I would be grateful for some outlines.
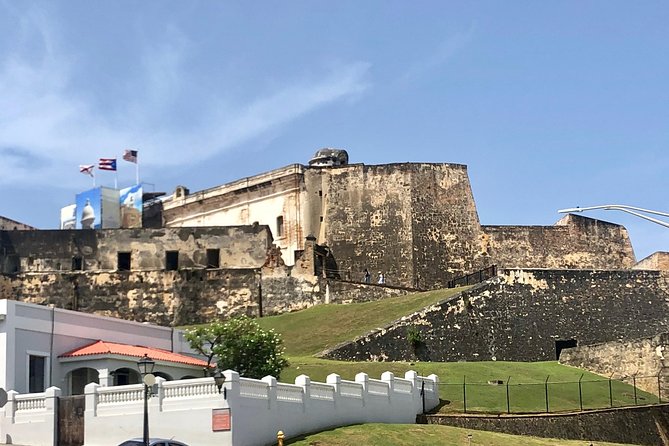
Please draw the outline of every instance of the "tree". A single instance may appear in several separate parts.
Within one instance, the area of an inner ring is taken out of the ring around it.
[[[289,365],[284,355],[284,351],[280,335],[271,329],[265,331],[254,319],[244,316],[231,319],[225,322],[217,321],[185,331],[185,336],[193,349],[207,357],[209,367],[215,357],[217,366],[222,370],[231,369],[237,371],[241,376],[259,379],[265,376],[270,375],[278,379],[283,368]]]

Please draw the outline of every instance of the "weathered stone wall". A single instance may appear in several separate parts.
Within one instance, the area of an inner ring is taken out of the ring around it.
[[[317,198],[310,195],[310,202],[306,207],[309,218],[322,217],[322,224],[312,223],[311,227],[318,227],[318,242],[330,248],[341,270],[348,271],[357,276],[366,268],[374,274],[381,270],[386,276],[387,283],[400,286],[414,287],[420,277],[420,285],[436,288],[444,286],[449,279],[470,272],[488,264],[488,257],[481,250],[481,231],[465,165],[403,163],[368,166],[360,164],[326,169],[310,169],[304,172],[307,190],[317,190],[323,194]]]
[[[660,390],[664,399],[668,396],[669,387],[667,381],[669,370],[669,333],[661,333],[656,336],[628,341],[617,340],[599,344],[580,346],[563,350],[559,358],[560,363],[588,370],[595,373],[620,379],[650,393],[658,394],[658,380],[654,377],[660,377]]]
[[[118,252],[129,252],[131,256],[131,270],[165,269],[166,251],[179,251],[178,268],[207,267],[206,249],[220,249],[220,267],[225,268],[259,268],[265,263],[267,252],[272,243],[271,233],[265,225],[227,227],[139,229],[80,230],[0,231],[0,266],[6,265],[0,272],[13,273],[10,266],[18,262],[20,272],[34,272],[72,270],[74,256],[82,259],[83,269],[88,271],[117,270]]]
[[[622,226],[595,219],[569,214],[552,226],[483,226],[484,237],[483,242],[484,249],[488,251],[497,266],[504,268],[547,268],[551,269],[566,268],[589,269],[630,269],[636,262],[631,243],[626,229]]]
[[[249,225],[257,222],[270,228],[275,244],[281,248],[284,261],[287,265],[293,265],[295,258],[295,252],[303,249],[304,238],[309,234],[303,231],[301,218],[302,214],[300,207],[304,190],[303,171],[304,167],[296,164],[216,187],[193,193],[189,193],[180,187],[176,193],[166,200],[162,200],[162,217],[166,227],[191,227]],[[281,226],[277,218],[282,220]]]
[[[418,416],[420,423],[447,425],[476,430],[499,432],[510,434],[551,438],[578,440],[586,442],[609,442],[655,446],[666,444],[666,440],[669,436],[669,405],[659,405],[661,406],[620,408],[564,414],[494,416],[442,415]],[[476,432],[473,431],[472,444],[479,444],[476,438]]]
[[[381,300],[385,298],[405,295],[417,291],[412,289],[385,285],[369,284],[353,282],[331,280],[327,280],[325,286],[326,286],[324,299],[326,303],[344,304],[366,302]]]
[[[32,230],[37,229],[26,224],[18,222],[14,220],[4,217],[0,216],[0,230]]]
[[[538,361],[556,359],[556,342],[575,340],[580,346],[620,339],[632,339],[650,336],[669,330],[669,275],[656,271],[530,270],[503,270],[498,277],[369,334],[326,353],[328,358],[355,360],[409,360],[419,355],[420,359],[438,361],[481,360]],[[414,351],[406,340],[407,329],[414,325],[421,333],[424,343],[420,351]]]
[[[638,262],[633,268],[635,269],[648,270],[656,270],[669,271],[669,252],[656,252]]]

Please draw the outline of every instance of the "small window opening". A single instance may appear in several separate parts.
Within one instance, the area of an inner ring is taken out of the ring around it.
[[[74,271],[79,271],[83,270],[83,258],[80,256],[76,256],[72,258],[72,268],[70,268]]]
[[[568,340],[558,340],[555,342],[556,354],[556,359],[558,359],[559,360],[562,349],[571,348],[577,347],[577,340],[571,339]]]
[[[165,256],[165,269],[169,271],[173,271],[178,269],[178,264],[179,252],[177,251],[166,251]]]
[[[37,393],[45,391],[45,382],[46,358],[42,356],[29,355],[29,393]]]
[[[277,227],[277,238],[283,237],[284,235],[284,221],[283,216],[278,216],[276,221]]]
[[[323,222],[323,216],[320,216],[320,222]]]
[[[207,257],[207,268],[219,268],[220,266],[220,250],[218,249],[207,249],[206,253]]]
[[[321,196],[323,195],[322,190],[319,190],[319,197],[323,197]]]
[[[119,271],[130,271],[131,269],[131,253],[129,252],[118,252],[118,256],[117,269]]]

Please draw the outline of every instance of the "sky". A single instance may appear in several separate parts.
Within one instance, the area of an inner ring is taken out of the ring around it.
[[[44,229],[59,227],[60,208],[75,202],[75,195],[94,186],[91,178],[79,173],[79,166],[106,157],[118,157],[118,174],[96,171],[96,185],[125,187],[135,183],[135,166],[120,159],[125,149],[137,149],[141,176],[149,191],[173,192],[178,184],[197,191],[294,163],[306,164],[317,148],[346,148],[352,163],[434,162],[466,164],[482,225],[552,225],[562,216],[557,209],[618,204],[669,212],[666,201],[669,149],[669,2],[578,1],[550,2],[362,1],[133,1],[92,2],[88,0],[0,1],[0,215]],[[656,251],[669,251],[669,229],[618,211],[595,211],[582,214],[626,226],[639,260]]]

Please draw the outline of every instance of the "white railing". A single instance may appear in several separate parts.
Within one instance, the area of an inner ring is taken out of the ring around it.
[[[46,397],[45,393],[38,393],[40,394],[16,395],[16,411],[23,411],[44,410],[46,407]]]
[[[240,395],[246,397],[268,399],[268,386],[265,382],[258,380],[242,378],[239,381]]]
[[[387,383],[383,381],[373,380],[369,380],[368,385],[368,393],[371,394],[384,396],[388,396],[389,388]]]
[[[311,398],[322,400],[334,401],[335,397],[335,393],[334,389],[331,385],[319,383],[311,383],[310,388],[310,392]]]
[[[356,398],[363,398],[363,388],[361,384],[355,382],[347,381],[341,381],[340,388],[340,392],[341,396]]]
[[[180,399],[189,398],[203,398],[219,394],[218,389],[213,381],[207,378],[199,378],[197,379],[174,381],[166,381],[162,384],[165,399],[176,398]]]
[[[290,384],[278,383],[277,386],[277,400],[282,401],[298,402],[301,403],[303,402],[303,394],[304,392],[302,387]]]
[[[234,446],[273,443],[279,428],[291,436],[345,425],[370,422],[393,423],[413,423],[417,414],[422,412],[424,397],[426,410],[430,410],[439,403],[437,376],[420,377],[414,372],[407,372],[403,378],[396,378],[389,372],[382,374],[381,380],[371,379],[364,373],[357,374],[354,381],[343,381],[339,375],[332,374],[327,377],[327,383],[313,382],[305,375],[298,376],[293,384],[278,383],[274,377],[266,377],[261,380],[241,378],[236,372],[226,371],[223,391],[219,393],[212,378],[201,378],[168,382],[158,377],[148,404],[152,436],[173,438],[186,441],[196,435],[200,446]],[[118,444],[142,431],[143,384],[109,387],[92,383],[86,386],[85,427],[84,445],[91,446]],[[50,388],[43,394],[20,395],[12,391],[8,392],[8,401],[2,417],[2,435],[11,437],[14,443],[38,446],[52,446],[56,425],[57,399],[61,389]],[[421,386],[425,382],[425,393],[421,396]]]

